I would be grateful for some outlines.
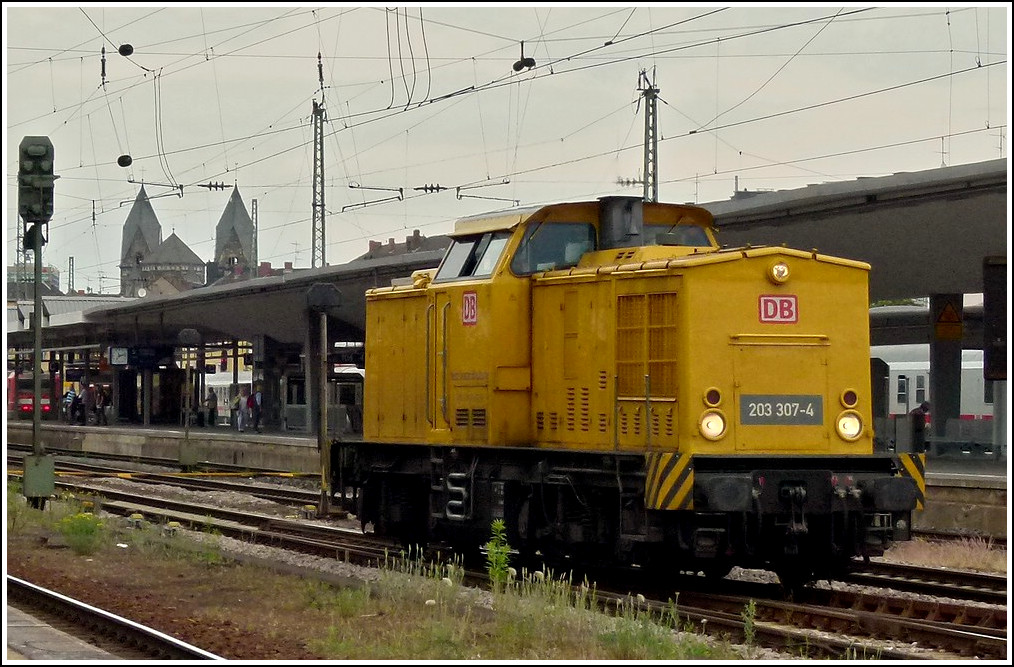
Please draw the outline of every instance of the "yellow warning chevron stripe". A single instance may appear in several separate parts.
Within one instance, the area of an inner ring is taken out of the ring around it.
[[[916,509],[921,510],[925,508],[925,488],[926,484],[925,457],[924,453],[905,453],[895,457],[900,476],[905,477],[909,477],[915,481],[917,489],[917,496]]]
[[[645,507],[649,509],[666,510],[686,510],[693,509],[693,491],[694,481],[692,456],[675,453],[651,453],[645,455],[646,465]]]

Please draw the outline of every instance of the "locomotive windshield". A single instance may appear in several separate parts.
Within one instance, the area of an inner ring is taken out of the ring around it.
[[[711,242],[704,228],[693,224],[679,224],[675,225],[645,225],[643,231],[646,244],[668,245],[698,247],[711,247]]]
[[[529,275],[536,272],[575,267],[583,254],[596,249],[596,236],[594,227],[590,224],[576,223],[544,222],[530,225],[526,230],[523,238],[511,262],[511,270],[516,275]]]
[[[497,231],[458,237],[454,238],[452,244],[442,262],[435,277],[435,282],[472,278],[487,277],[491,275],[504,248],[511,235],[511,231]]]

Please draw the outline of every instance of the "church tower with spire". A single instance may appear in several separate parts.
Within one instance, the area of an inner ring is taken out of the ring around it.
[[[122,235],[120,267],[122,296],[135,297],[169,295],[203,286],[206,281],[205,270],[207,265],[174,233],[163,241],[161,227],[143,185],[142,185],[124,224]]]
[[[120,267],[121,296],[135,297],[145,294],[139,290],[145,289],[145,277],[142,270],[142,263],[151,252],[161,244],[161,226],[142,185],[124,224],[122,235]]]
[[[256,277],[256,270],[254,252],[254,225],[236,185],[216,227],[215,258],[209,269],[209,284],[220,280],[226,281]]]

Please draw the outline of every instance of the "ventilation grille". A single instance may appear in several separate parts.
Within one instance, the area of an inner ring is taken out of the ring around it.
[[[671,437],[674,433],[673,424],[673,409],[670,408],[662,410],[653,406],[651,413],[651,432],[653,436],[660,436],[662,435]]]
[[[572,432],[576,430],[587,432],[591,429],[590,398],[590,389],[586,387],[579,388],[567,387],[566,394],[567,400],[565,422],[567,430]]]
[[[617,299],[617,332],[616,367],[619,395],[629,397],[650,395],[655,398],[676,398],[677,293],[671,292],[644,295],[620,295]],[[650,386],[644,380],[647,375]]]
[[[627,435],[640,436],[643,429],[643,421],[640,407],[634,409],[629,413],[625,410],[621,409],[619,412],[619,430],[622,435]]]
[[[591,424],[590,409],[590,391],[587,387],[580,388],[580,430],[587,433],[590,429]]]
[[[462,427],[472,427],[485,429],[487,418],[485,409],[479,408],[470,409],[466,408],[459,408],[455,410],[455,426]]]

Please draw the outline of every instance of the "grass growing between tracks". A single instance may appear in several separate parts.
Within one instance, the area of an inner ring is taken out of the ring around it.
[[[1007,548],[998,547],[990,540],[979,537],[968,537],[948,542],[937,542],[918,539],[894,544],[884,557],[890,561],[915,565],[959,569],[968,569],[992,573],[1007,573]]]
[[[454,565],[435,565],[394,557],[384,564],[379,579],[358,590],[313,587],[308,591],[313,607],[340,612],[316,648],[328,656],[373,660],[417,659],[422,660],[577,660],[652,660],[743,659],[743,653],[730,644],[679,631],[678,609],[675,604],[661,614],[652,612],[633,598],[612,606],[607,613],[600,612],[594,586],[573,587],[571,581],[545,572],[510,572],[494,593],[461,586],[462,570]]]
[[[436,564],[394,555],[359,586],[338,587],[311,577],[282,573],[231,558],[220,535],[205,533],[197,541],[189,531],[99,514],[101,502],[84,508],[81,499],[65,496],[50,500],[43,511],[28,508],[17,485],[7,485],[7,572],[137,621],[229,659],[256,660],[454,660],[475,659],[498,660],[736,660],[750,657],[755,649],[682,631],[676,604],[661,613],[649,611],[634,598],[612,606],[606,613],[600,612],[594,586],[572,587],[569,581],[546,572],[516,574],[494,550],[493,568],[505,575],[495,593],[464,586],[462,569],[454,564]],[[73,548],[65,532],[71,523],[70,534],[87,534],[87,549]]]

